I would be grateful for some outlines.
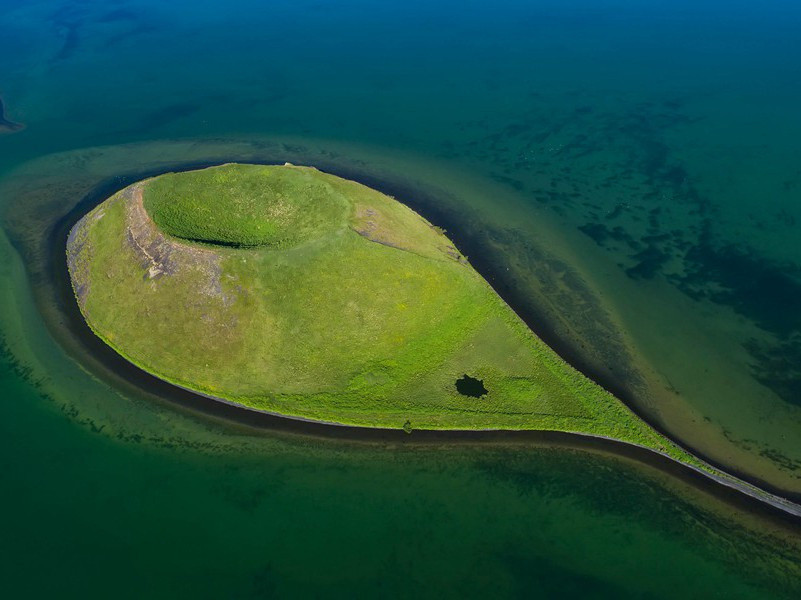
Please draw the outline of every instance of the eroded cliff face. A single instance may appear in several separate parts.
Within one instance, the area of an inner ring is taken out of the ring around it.
[[[219,298],[227,305],[232,303],[237,292],[232,290],[224,291],[221,282],[221,257],[217,249],[196,244],[189,244],[168,236],[159,230],[145,209],[143,203],[143,183],[137,183],[119,192],[110,202],[121,202],[125,215],[125,243],[133,253],[144,272],[147,280],[156,280],[174,275],[182,271],[194,271],[199,277],[199,284],[196,289],[198,294]],[[104,218],[107,208],[105,203],[80,220],[70,233],[67,246],[68,264],[76,297],[83,311],[86,307],[86,300],[90,284],[87,267],[93,251],[88,241],[88,230],[91,224]]]

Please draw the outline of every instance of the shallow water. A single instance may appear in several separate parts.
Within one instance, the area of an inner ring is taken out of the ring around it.
[[[109,377],[72,340],[52,288],[46,237],[59,218],[100,185],[122,187],[113,179],[171,165],[228,159],[290,160],[316,164],[389,187],[435,222],[448,223],[451,236],[492,283],[564,356],[635,405],[649,420],[712,460],[788,493],[801,494],[801,244],[801,177],[796,158],[801,127],[801,8],[786,0],[757,8],[716,2],[466,2],[455,3],[233,2],[222,7],[183,3],[1,0],[0,84],[6,119],[27,127],[0,137],[0,211],[14,248],[2,237],[0,324],[11,364],[2,377],[5,514],[17,514],[3,547],[10,585],[70,595],[119,587],[130,595],[256,595],[291,590],[416,595],[445,586],[457,593],[626,596],[792,596],[798,586],[797,531],[624,458],[561,448],[388,448],[260,434],[198,416]],[[37,577],[46,564],[53,576]]]

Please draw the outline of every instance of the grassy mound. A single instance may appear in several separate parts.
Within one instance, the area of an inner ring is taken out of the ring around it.
[[[349,205],[331,186],[308,171],[271,166],[227,165],[188,173],[171,173],[155,179],[145,188],[144,205],[151,217],[161,230],[175,237],[194,241],[235,246],[264,246],[287,248],[320,236],[342,222]]]
[[[159,377],[191,389],[252,408],[291,416],[353,425],[396,428],[541,429],[590,433],[642,444],[679,456],[683,454],[632,414],[619,401],[563,362],[518,319],[440,230],[402,204],[370,188],[305,167],[228,165],[192,172],[165,175],[130,186],[92,210],[72,229],[67,251],[74,290],[82,312],[93,331],[127,359]],[[482,393],[459,393],[472,380],[481,381]]]

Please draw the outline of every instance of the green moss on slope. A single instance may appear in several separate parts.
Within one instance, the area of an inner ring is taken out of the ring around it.
[[[335,193],[327,183],[312,172],[281,167],[242,165],[233,164],[189,173],[170,173],[155,179],[145,188],[144,203],[153,220],[164,232],[183,239],[236,246],[256,246],[289,247],[318,236],[341,224],[349,205],[346,199]]]

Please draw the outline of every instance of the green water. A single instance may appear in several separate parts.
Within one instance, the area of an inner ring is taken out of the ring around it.
[[[13,452],[3,454],[4,492],[3,583],[11,597],[186,597],[355,596],[414,597],[468,596],[585,597],[779,597],[797,588],[798,548],[758,519],[759,533],[739,524],[741,518],[687,489],[617,458],[546,449],[368,447],[274,436],[241,439],[241,433],[219,431],[199,449],[187,441],[117,440],[79,428],[40,401],[35,391],[4,371],[2,383],[9,396],[2,406],[2,437]]]
[[[108,371],[73,334],[53,274],[52,230],[82,199],[124,183],[115,177],[164,170],[176,165],[238,159],[314,164],[385,186],[448,231],[504,296],[571,360],[623,395],[659,427],[716,461],[788,493],[801,493],[801,412],[798,397],[800,183],[797,163],[801,10],[789,1],[754,7],[715,2],[512,2],[488,3],[233,2],[225,4],[0,0],[0,86],[7,118],[27,127],[0,137],[0,281],[0,327],[4,342],[0,396],[3,488],[2,587],[13,597],[268,597],[273,596],[796,597],[801,589],[799,528],[752,506],[721,500],[710,489],[622,456],[550,442],[525,446],[358,443],[247,429],[176,406]]]

